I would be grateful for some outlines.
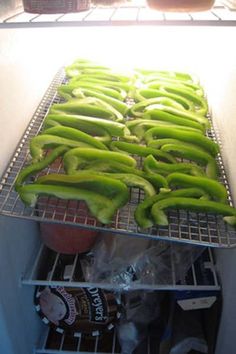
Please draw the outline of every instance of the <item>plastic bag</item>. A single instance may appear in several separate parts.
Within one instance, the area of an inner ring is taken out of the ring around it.
[[[144,238],[133,238],[121,235],[104,234],[92,250],[90,261],[83,260],[82,265],[85,278],[87,282],[97,282],[113,284],[128,290],[132,284],[161,285],[175,284],[179,282],[184,282],[184,277],[191,266],[200,254],[204,251],[205,247],[193,246],[188,244],[184,244],[146,239]]]
[[[124,307],[124,314],[117,328],[118,337],[121,348],[121,354],[131,354],[134,350],[138,348],[138,353],[144,353],[142,346],[144,343],[144,348],[147,349],[147,344],[145,344],[149,333],[149,325],[155,321],[159,324],[158,328],[161,336],[164,329],[161,319],[163,319],[163,301],[167,293],[164,292],[133,291],[125,293],[123,301]],[[157,333],[155,333],[156,337]]]

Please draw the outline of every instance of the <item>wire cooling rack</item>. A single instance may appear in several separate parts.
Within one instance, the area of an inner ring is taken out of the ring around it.
[[[57,14],[39,14],[27,13],[20,7],[16,11],[9,14],[0,14],[0,28],[49,27],[87,26],[125,26],[129,25],[150,26],[156,25],[161,26],[236,26],[236,15],[235,6],[226,5],[216,2],[214,7],[209,11],[185,13],[162,12],[151,9],[147,6],[145,1],[134,1],[107,7],[101,6],[91,6],[89,10],[77,13]]]
[[[56,75],[44,96],[21,139],[0,182],[0,214],[11,217],[20,218],[42,222],[61,223],[89,229],[96,229],[114,233],[125,234],[128,236],[143,237],[195,244],[206,246],[227,248],[236,247],[236,230],[226,224],[221,216],[204,213],[196,213],[178,210],[168,212],[169,225],[162,227],[154,227],[144,230],[139,228],[136,223],[134,217],[134,211],[137,205],[143,198],[142,192],[137,188],[130,188],[130,201],[122,208],[117,212],[111,224],[104,225],[97,221],[89,212],[84,202],[68,200],[63,200],[52,197],[39,197],[37,206],[33,208],[24,206],[14,188],[14,184],[17,176],[20,171],[29,161],[29,143],[30,139],[39,133],[44,119],[51,105],[59,100],[57,96],[57,88],[63,81],[65,77],[64,71],[62,68]],[[230,194],[230,190],[220,153],[217,159],[221,174],[221,181],[226,187],[228,194],[228,201],[232,206],[232,200]],[[62,165],[58,161],[51,165],[45,173],[56,173],[61,171]],[[216,135],[215,131],[212,129],[208,135],[220,144],[219,138]]]

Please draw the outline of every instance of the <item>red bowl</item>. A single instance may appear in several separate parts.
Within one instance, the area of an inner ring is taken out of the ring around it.
[[[94,245],[100,233],[97,230],[83,229],[71,226],[64,225],[60,224],[55,224],[41,223],[40,225],[41,237],[44,244],[49,248],[57,252],[66,254],[70,254],[85,253],[90,251]]]

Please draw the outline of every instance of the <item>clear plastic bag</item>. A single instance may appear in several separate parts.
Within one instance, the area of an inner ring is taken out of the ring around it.
[[[143,343],[146,351],[147,345],[144,344],[148,337],[150,324],[155,321],[159,324],[158,328],[161,337],[164,330],[163,323],[163,308],[162,303],[167,293],[164,292],[131,291],[133,292],[126,292],[123,299],[124,309],[124,314],[117,328],[118,337],[121,348],[121,354],[132,354],[135,349],[140,349],[138,353],[143,353],[142,344],[140,348],[140,344]]]
[[[103,234],[101,239],[92,250],[90,261],[83,260],[82,264],[85,280],[89,282],[109,283],[120,287],[127,290],[134,284],[155,285],[163,285],[174,284],[184,281],[184,277],[191,266],[198,257],[204,251],[205,247],[193,246],[189,244],[184,244],[169,242],[153,240],[142,238],[133,238],[121,235]]]

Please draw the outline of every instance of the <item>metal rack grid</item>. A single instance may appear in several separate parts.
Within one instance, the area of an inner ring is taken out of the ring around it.
[[[0,18],[0,28],[21,27],[31,27],[64,26],[101,26],[146,25],[161,25],[206,26],[236,26],[236,11],[229,8],[221,4],[216,4],[214,8],[211,10],[203,12],[189,13],[165,13],[153,10],[147,7],[145,3],[135,2],[124,4],[122,6],[110,7],[92,7],[87,11],[77,13],[61,14],[31,14],[20,10],[16,13]]]
[[[57,88],[64,80],[64,71],[60,70],[52,82],[35,113],[26,130],[4,174],[0,183],[0,214],[13,217],[33,220],[45,222],[62,223],[89,229],[93,229],[139,237],[147,237],[153,239],[162,239],[166,241],[173,241],[196,244],[214,247],[225,247],[227,248],[236,246],[236,230],[225,223],[222,217],[211,214],[180,211],[171,211],[168,213],[169,221],[169,225],[162,227],[154,227],[144,230],[139,228],[134,219],[134,211],[137,204],[142,200],[143,196],[138,188],[131,188],[130,193],[130,202],[118,211],[110,225],[103,225],[90,215],[84,202],[68,201],[50,197],[40,197],[35,208],[27,207],[22,203],[14,189],[14,183],[17,176],[21,169],[26,165],[29,158],[29,142],[31,138],[39,133],[45,116],[51,104],[57,100],[56,94]],[[229,203],[232,204],[229,188],[221,156],[218,156],[218,162],[221,172],[221,180],[227,188]],[[61,165],[57,163],[50,166],[47,173],[55,173],[61,170]],[[212,130],[209,135],[216,140],[216,133]]]
[[[105,281],[97,282],[89,282],[85,281],[82,262],[90,262],[89,256],[83,255],[69,255],[57,253],[42,245],[38,253],[34,258],[31,264],[22,278],[21,283],[25,285],[79,287],[94,287],[106,289],[114,291],[157,290],[179,290],[216,291],[221,290],[216,271],[212,252],[210,248],[205,248],[199,249],[195,257],[191,254],[191,265],[186,274],[182,274],[184,268],[180,268],[180,255],[174,256],[173,243],[167,244],[164,242],[158,244],[161,253],[165,255],[165,275],[161,269],[156,269],[155,274],[156,284],[152,278],[152,283],[142,282],[134,276],[134,280],[127,280],[125,283],[122,277],[120,281],[114,282]],[[163,262],[163,258],[157,257],[157,262]]]
[[[120,354],[120,347],[117,336],[115,330],[107,332],[101,337],[87,338],[86,336],[82,335],[78,337],[74,337],[63,334],[60,334],[55,331],[48,329],[42,337],[38,346],[35,350],[35,353],[42,354],[69,354],[73,353],[88,354],[92,354],[96,353],[101,354]],[[149,340],[147,340],[147,348],[149,344]],[[145,352],[149,354],[149,351]]]

